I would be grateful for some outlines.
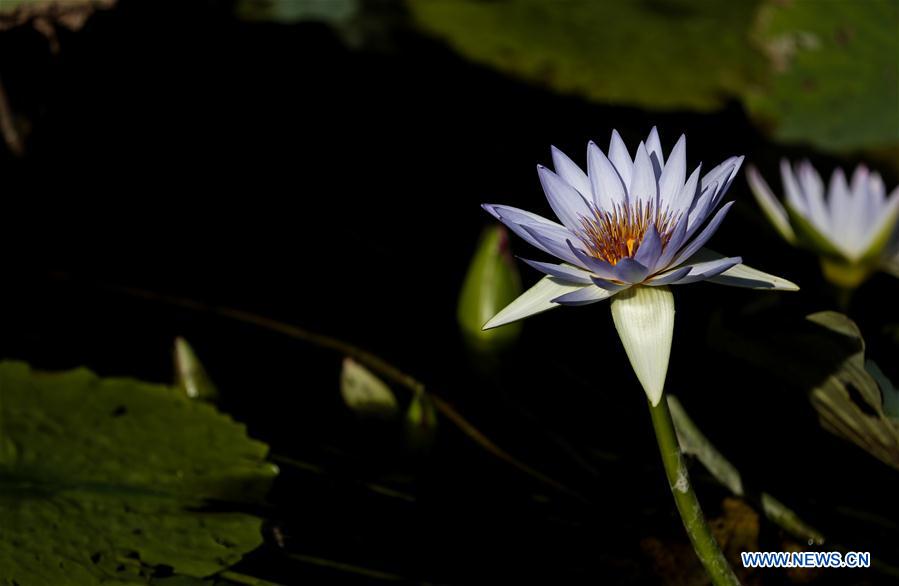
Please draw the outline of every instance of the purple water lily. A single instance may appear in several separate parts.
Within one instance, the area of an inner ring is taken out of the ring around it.
[[[686,138],[682,135],[665,160],[657,131],[654,127],[645,142],[639,143],[633,160],[617,131],[613,131],[608,156],[592,141],[587,146],[587,173],[562,152],[552,147],[553,171],[538,165],[538,174],[549,204],[561,224],[518,208],[485,203],[484,208],[532,246],[559,259],[562,264],[523,259],[529,265],[546,274],[546,278],[487,323],[484,328],[496,327],[559,305],[583,305],[606,299],[634,285],[660,286],[685,284],[706,280],[732,285],[760,288],[796,289],[794,284],[741,265],[741,257],[724,257],[702,248],[719,227],[733,202],[718,207],[744,160],[734,155],[701,176],[701,164],[688,177],[686,159]]]

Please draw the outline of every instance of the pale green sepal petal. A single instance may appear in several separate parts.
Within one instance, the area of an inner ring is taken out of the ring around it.
[[[340,391],[345,404],[356,413],[363,416],[379,417],[386,419],[395,416],[398,412],[398,403],[390,387],[362,365],[351,358],[345,357],[343,361],[340,377]]]
[[[791,244],[795,244],[796,236],[790,224],[787,212],[771,191],[769,187],[755,167],[751,165],[747,170],[747,179],[756,200],[764,214],[784,239]]]
[[[653,406],[657,405],[662,397],[671,348],[675,313],[672,293],[667,286],[657,287],[636,286],[623,291],[612,298],[611,307],[613,321],[633,369]]]
[[[770,274],[744,264],[739,264],[716,276],[707,279],[707,281],[723,285],[766,290],[799,291],[799,286],[788,280]],[[720,259],[726,256],[704,247],[686,262],[701,262]]]
[[[183,337],[176,337],[175,342],[174,355],[175,377],[175,386],[183,391],[188,398],[210,401],[216,400],[219,394],[217,389],[190,344]]]
[[[817,253],[842,258],[849,258],[851,253],[825,235],[800,212],[796,210],[787,202],[786,207],[791,223],[796,235],[796,242],[806,248]]]
[[[899,254],[898,256],[886,260],[881,263],[880,269],[889,274],[895,277],[899,278]]]
[[[560,305],[551,301],[564,294],[586,287],[584,285],[565,283],[553,277],[546,276],[512,302],[498,313],[483,326],[484,330],[505,325],[559,306]],[[594,285],[585,285],[592,288]]]
[[[874,232],[870,238],[869,244],[865,248],[860,254],[858,261],[863,262],[871,261],[880,257],[896,232],[897,220],[899,217],[899,205],[895,203],[884,208],[885,214],[872,228]]]

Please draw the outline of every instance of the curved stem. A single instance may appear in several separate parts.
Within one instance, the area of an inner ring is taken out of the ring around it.
[[[654,406],[649,404],[654,429],[665,470],[673,496],[683,523],[697,556],[716,586],[729,585],[739,585],[739,581],[731,568],[713,535],[705,519],[699,502],[690,481],[665,396]]]
[[[427,391],[424,384],[380,357],[363,349],[333,337],[321,334],[254,313],[233,308],[210,305],[190,299],[140,289],[100,283],[101,288],[109,289],[135,297],[154,301],[189,310],[223,317],[236,322],[240,322],[273,332],[323,348],[335,351],[352,358],[383,377],[408,389],[415,394],[421,394]],[[436,409],[463,433],[489,453],[542,483],[587,505],[594,505],[591,500],[557,480],[526,464],[496,444],[464,417],[449,403],[432,392],[427,393]]]

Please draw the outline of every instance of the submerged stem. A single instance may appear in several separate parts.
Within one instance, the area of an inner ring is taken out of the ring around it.
[[[697,556],[716,586],[729,585],[739,585],[739,581],[731,568],[713,535],[705,519],[699,502],[691,484],[676,434],[667,401],[663,399],[654,406],[649,404],[652,421],[665,470],[673,496],[683,523]]]

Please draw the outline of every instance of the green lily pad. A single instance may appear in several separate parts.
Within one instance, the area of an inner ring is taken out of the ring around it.
[[[707,111],[721,107],[729,96],[746,93],[765,70],[764,57],[748,43],[748,24],[753,21],[757,2],[720,2],[716,0],[671,0],[599,2],[547,2],[543,0],[407,0],[416,24],[425,32],[444,39],[465,57],[564,92],[579,94],[596,101],[631,104],[656,109],[693,109]]]
[[[55,374],[38,373],[18,361],[0,363],[0,490],[0,583],[23,586],[113,583],[117,584],[148,583],[162,576],[208,577],[226,568],[262,543],[260,518],[233,510],[234,504],[260,501],[266,493],[277,470],[265,461],[268,446],[247,437],[244,427],[206,403],[186,398],[178,389],[121,378],[103,379],[84,369]]]
[[[768,0],[759,11],[753,38],[771,61],[772,73],[767,84],[761,90],[747,95],[747,104],[754,115],[767,120],[773,125],[775,138],[782,141],[811,143],[820,148],[833,151],[895,147],[899,141],[899,4],[895,0],[833,1],[798,0],[789,2]]]
[[[425,33],[443,39],[464,57],[523,79],[599,102],[632,105],[653,110],[688,109],[711,112],[734,98],[742,101],[753,118],[779,141],[807,143],[824,150],[839,152],[864,150],[880,160],[895,163],[899,137],[899,4],[894,0],[834,1],[806,0],[752,0],[732,3],[709,0],[639,0],[612,2],[548,2],[541,0],[406,0],[416,26]]]

